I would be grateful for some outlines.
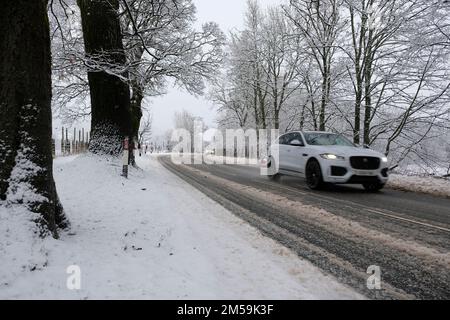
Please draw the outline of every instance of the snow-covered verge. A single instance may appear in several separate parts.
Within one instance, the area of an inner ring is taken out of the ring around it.
[[[430,177],[412,176],[396,174],[391,174],[389,179],[388,186],[393,189],[429,194],[437,196],[446,197],[450,198],[450,180],[441,178]]]
[[[146,157],[138,159],[141,170],[131,170],[129,180],[120,177],[121,167],[117,161],[88,156],[69,159],[56,160],[54,172],[60,197],[72,226],[71,232],[62,234],[60,240],[38,238],[33,232],[30,214],[22,209],[0,207],[0,299],[24,298],[39,299],[106,299],[110,298],[133,299],[357,299],[362,297],[273,241],[269,239],[193,188],[161,167],[155,159]],[[67,268],[72,265],[80,266],[81,274],[81,290],[67,289]]]

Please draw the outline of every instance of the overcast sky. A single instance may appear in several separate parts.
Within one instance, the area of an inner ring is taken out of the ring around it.
[[[168,94],[159,98],[153,99],[150,104],[153,115],[153,131],[154,135],[159,135],[163,134],[169,129],[173,128],[173,115],[176,111],[184,109],[197,116],[201,116],[209,127],[214,127],[216,117],[216,113],[212,104],[203,98],[196,98],[183,91],[176,88],[169,88]],[[194,0],[198,13],[197,15],[199,24],[210,21],[214,21],[218,23],[224,32],[228,34],[229,30],[236,29],[241,29],[243,26],[246,7],[246,0]],[[275,5],[282,2],[282,0],[259,0],[262,6]]]

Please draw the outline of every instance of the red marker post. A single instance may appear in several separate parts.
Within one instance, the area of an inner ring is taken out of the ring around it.
[[[125,137],[123,144],[123,171],[122,176],[126,178],[128,178],[128,172],[129,154],[129,138],[127,137]]]

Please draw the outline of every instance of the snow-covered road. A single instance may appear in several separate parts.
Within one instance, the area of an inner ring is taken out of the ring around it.
[[[167,155],[158,159],[167,168],[272,238],[287,246],[299,255],[370,297],[380,299],[448,299],[450,295],[450,244],[449,240],[450,224],[450,199],[427,195],[397,191],[388,188],[376,194],[365,192],[362,188],[346,186],[336,186],[320,191],[311,191],[300,178],[283,177],[279,182],[270,181],[260,174],[259,168],[235,165],[175,165]],[[380,267],[382,275],[382,291],[370,290],[366,287],[367,269],[372,266]]]
[[[137,159],[142,170],[132,169],[128,181],[120,177],[121,168],[117,160],[106,160],[91,155],[70,159],[62,158],[55,161],[54,173],[59,194],[72,225],[71,233],[63,234],[60,240],[41,240],[30,234],[27,213],[15,208],[0,208],[0,298],[104,299],[111,298],[136,299],[358,299],[363,297],[288,250],[267,237],[165,169],[154,159],[147,157]],[[81,269],[81,290],[67,289],[67,268],[73,264]]]

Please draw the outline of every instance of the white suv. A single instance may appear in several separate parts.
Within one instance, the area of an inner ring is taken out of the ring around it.
[[[362,184],[367,191],[380,191],[388,181],[388,158],[381,153],[370,149],[358,147],[341,135],[327,132],[290,132],[281,136],[271,145],[269,157],[265,161],[271,179],[275,179],[281,175],[304,176],[308,186],[312,189],[320,189],[325,183],[344,184]]]

